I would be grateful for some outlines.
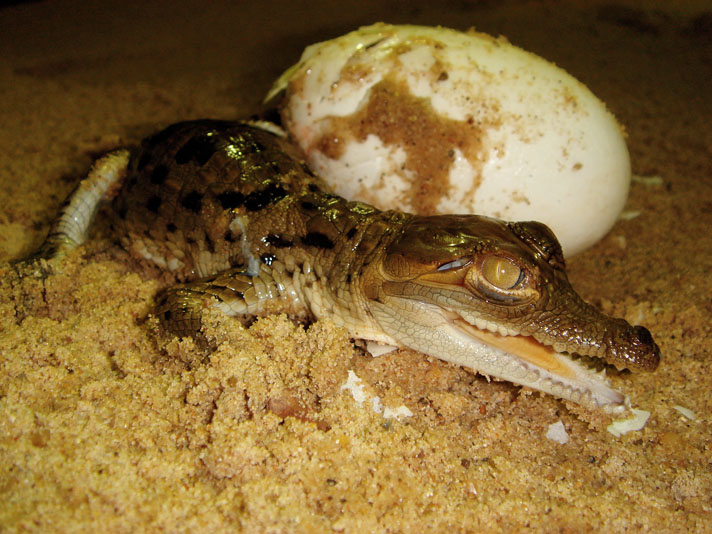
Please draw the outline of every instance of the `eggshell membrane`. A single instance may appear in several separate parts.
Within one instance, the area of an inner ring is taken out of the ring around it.
[[[486,34],[425,27],[376,24],[307,48],[298,64],[285,73],[276,83],[272,93],[285,89],[282,111],[284,126],[305,152],[310,165],[324,177],[337,194],[374,204],[381,209],[398,209],[422,214],[445,213],[472,213],[510,220],[539,220],[554,229],[566,255],[573,255],[596,242],[611,228],[624,206],[630,182],[630,163],[622,131],[611,112],[582,84],[561,69],[539,57]]]

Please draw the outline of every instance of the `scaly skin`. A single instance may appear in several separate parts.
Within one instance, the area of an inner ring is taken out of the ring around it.
[[[361,202],[351,202],[326,192],[321,181],[308,170],[298,150],[280,136],[247,124],[207,120],[176,124],[146,140],[138,150],[117,151],[99,160],[78,191],[97,190],[88,184],[100,184],[105,198],[114,196],[114,224],[123,245],[132,253],[170,269],[184,283],[167,290],[158,298],[157,313],[168,329],[180,336],[200,337],[201,315],[206,305],[216,306],[230,314],[261,314],[284,310],[296,316],[330,317],[356,337],[409,347],[499,378],[539,389],[589,406],[615,408],[623,405],[624,397],[608,387],[604,379],[571,360],[564,352],[598,357],[620,368],[655,370],[660,352],[645,328],[605,316],[581,300],[567,281],[560,246],[548,228],[537,222],[510,223],[472,215],[423,217],[391,211],[383,212]],[[55,225],[42,255],[54,255],[83,241],[86,227],[73,231],[67,221],[90,217],[84,201],[75,196]],[[120,190],[111,185],[125,180]]]

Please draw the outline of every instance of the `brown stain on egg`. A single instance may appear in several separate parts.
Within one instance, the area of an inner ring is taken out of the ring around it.
[[[429,98],[413,96],[406,82],[389,75],[371,88],[368,101],[357,112],[345,117],[331,117],[332,127],[329,133],[323,136],[314,143],[313,148],[332,159],[339,159],[343,154],[345,146],[351,139],[362,143],[371,134],[376,135],[384,145],[401,147],[406,152],[406,159],[401,171],[412,174],[411,186],[405,197],[412,212],[425,215],[436,214],[438,205],[443,197],[448,195],[451,187],[449,173],[455,161],[455,149],[459,149],[475,170],[477,175],[473,189],[477,190],[483,158],[483,128],[472,118],[462,121],[447,118],[435,112]],[[442,82],[447,80],[442,65],[438,65],[437,76]]]

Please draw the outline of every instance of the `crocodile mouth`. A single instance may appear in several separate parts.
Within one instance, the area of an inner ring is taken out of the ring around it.
[[[604,373],[584,365],[586,358],[577,361],[567,353],[557,351],[555,347],[546,345],[529,336],[521,335],[514,331],[482,319],[473,318],[469,320],[456,311],[434,304],[403,297],[391,297],[386,303],[372,300],[370,310],[389,340],[379,339],[390,345],[405,346],[448,362],[466,367],[485,376],[507,381],[539,391],[592,408],[613,412],[624,411],[628,404],[627,398],[608,383]],[[366,334],[365,339],[379,340]]]
[[[605,371],[599,372],[583,364],[583,360],[574,360],[568,353],[556,351],[554,347],[543,344],[530,336],[492,332],[486,329],[476,327],[458,315],[454,314],[450,318],[452,328],[473,342],[485,345],[498,355],[498,372],[492,376],[546,392],[558,397],[572,400],[578,403],[612,411],[624,410],[627,400],[625,396],[611,387],[605,377]]]

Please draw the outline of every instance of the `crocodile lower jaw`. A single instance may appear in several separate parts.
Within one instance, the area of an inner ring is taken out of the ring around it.
[[[515,335],[502,335],[478,328],[455,311],[430,303],[408,298],[389,296],[384,302],[370,301],[370,311],[382,335],[368,339],[411,348],[457,365],[467,367],[481,374],[525,386],[595,409],[603,409],[610,412],[625,411],[627,400],[621,393],[611,388],[604,376],[575,361],[565,354],[540,344],[530,337]]]
[[[621,393],[610,387],[603,373],[598,373],[576,362],[568,356],[538,342],[529,336],[503,335],[477,328],[458,316],[450,320],[452,328],[473,341],[487,346],[500,355],[495,359],[497,363],[492,376],[536,389],[580,404],[615,412],[625,410],[626,398]],[[485,374],[490,374],[474,361],[474,365],[467,365]]]

